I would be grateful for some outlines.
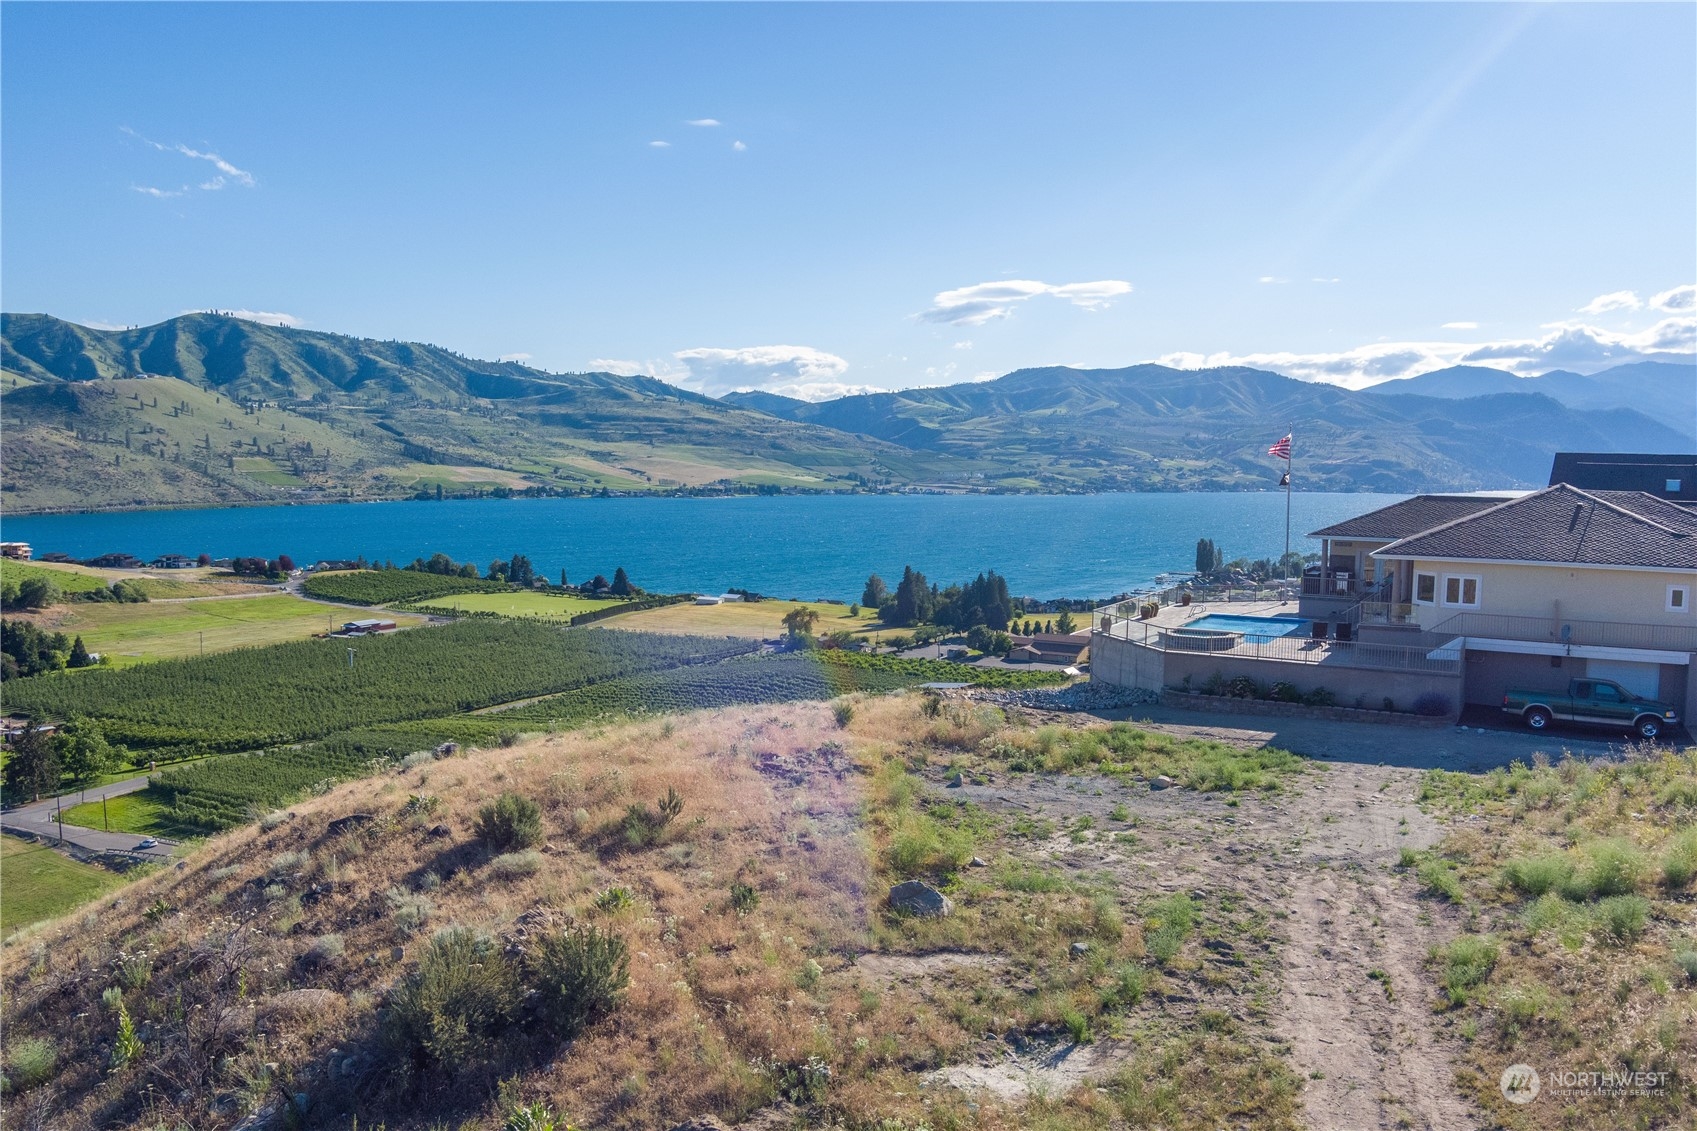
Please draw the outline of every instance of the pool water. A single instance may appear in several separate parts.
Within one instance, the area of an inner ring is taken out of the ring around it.
[[[1265,617],[1225,614],[1208,614],[1185,623],[1182,628],[1240,632],[1247,643],[1265,643],[1279,637],[1297,634],[1306,635],[1312,622],[1306,619],[1293,617]]]

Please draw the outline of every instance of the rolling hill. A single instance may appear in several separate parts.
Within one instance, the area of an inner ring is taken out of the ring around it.
[[[1586,377],[1567,373],[1526,380],[1489,369],[1449,370],[1359,393],[1249,368],[1178,370],[1152,364],[1113,369],[1034,368],[985,382],[852,396],[814,404],[764,392],[735,393],[717,400],[654,379],[602,373],[554,374],[510,362],[475,361],[439,347],[269,326],[201,313],[130,331],[99,331],[41,314],[0,314],[5,503],[8,513],[169,505],[405,497],[418,494],[788,489],[833,490],[920,486],[1003,491],[1222,490],[1265,488],[1277,477],[1266,446],[1289,426],[1297,436],[1297,485],[1303,489],[1409,491],[1535,485],[1545,480],[1554,451],[1690,450],[1692,439],[1659,417],[1678,400],[1683,367],[1644,363]]]

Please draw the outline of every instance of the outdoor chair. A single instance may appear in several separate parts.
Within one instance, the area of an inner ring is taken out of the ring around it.
[[[1339,642],[1348,642],[1352,640],[1352,630],[1353,626],[1348,622],[1339,622],[1335,627],[1335,639]]]

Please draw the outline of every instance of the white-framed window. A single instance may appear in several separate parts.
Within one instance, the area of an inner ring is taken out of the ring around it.
[[[1690,611],[1691,603],[1691,585],[1670,585],[1667,590],[1666,611],[1681,613],[1686,613]]]
[[[1480,577],[1473,575],[1445,575],[1443,582],[1443,604],[1448,607],[1477,608],[1479,604]]]
[[[1437,579],[1436,574],[1416,572],[1414,576],[1413,603],[1418,604],[1431,605],[1436,603]]]

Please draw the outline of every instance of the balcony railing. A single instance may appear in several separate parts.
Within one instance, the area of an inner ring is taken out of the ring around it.
[[[1097,614],[1094,633],[1164,652],[1179,653],[1208,653],[1223,657],[1371,669],[1425,672],[1435,674],[1459,674],[1461,658],[1458,652],[1447,652],[1434,648],[1334,640],[1324,641],[1294,635],[1269,638],[1249,637],[1237,632],[1184,630],[1183,626],[1164,625],[1120,616],[1104,609]]]
[[[1401,602],[1364,601],[1358,605],[1358,623],[1382,625],[1412,625],[1418,623],[1411,603]]]
[[[1585,646],[1598,646],[1686,652],[1697,652],[1697,626],[1679,626],[1588,620],[1575,620],[1478,613],[1461,613],[1429,629],[1431,635],[1451,638],[1465,636]]]

